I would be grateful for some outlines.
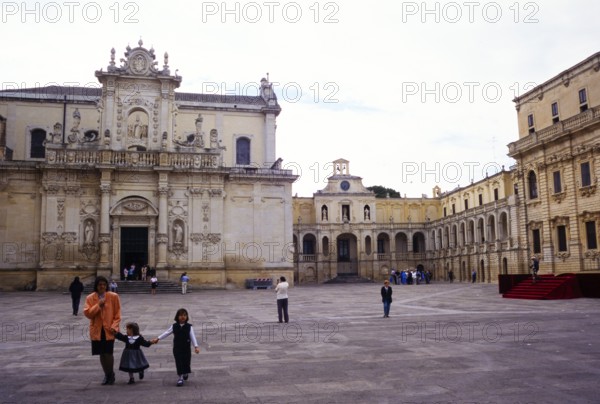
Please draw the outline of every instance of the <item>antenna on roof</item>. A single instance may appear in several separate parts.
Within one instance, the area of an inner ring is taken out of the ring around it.
[[[269,78],[269,72],[266,73],[267,77],[267,81],[269,82],[270,81]]]

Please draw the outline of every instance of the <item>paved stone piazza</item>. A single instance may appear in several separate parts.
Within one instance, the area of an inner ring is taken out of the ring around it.
[[[395,286],[390,318],[383,318],[379,284],[328,285],[295,287],[290,290],[290,324],[278,324],[274,290],[210,290],[181,295],[122,295],[122,328],[128,320],[138,322],[144,337],[153,338],[169,327],[178,307],[189,309],[202,352],[192,357],[193,374],[183,387],[178,388],[170,338],[144,350],[150,365],[143,380],[127,386],[128,374],[118,371],[115,386],[100,386],[103,375],[97,357],[92,357],[87,335],[88,320],[71,314],[69,295],[46,292],[13,292],[0,294],[1,328],[0,403],[400,403],[598,403],[600,387],[600,299],[541,301],[502,299],[495,284],[443,284]],[[115,342],[116,370],[124,344]]]

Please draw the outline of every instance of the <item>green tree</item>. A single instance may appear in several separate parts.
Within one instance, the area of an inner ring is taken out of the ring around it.
[[[378,198],[386,198],[389,193],[389,197],[396,198],[397,198],[401,197],[400,193],[394,189],[388,188],[381,186],[377,185],[375,186],[367,187],[367,189],[374,192],[377,199]]]

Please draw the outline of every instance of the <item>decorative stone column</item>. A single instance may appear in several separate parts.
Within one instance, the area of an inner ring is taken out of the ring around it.
[[[110,200],[111,186],[104,178],[100,186],[101,196],[100,227],[99,241],[100,247],[100,268],[106,268],[110,266],[109,254],[110,240],[111,242],[110,231]]]
[[[159,197],[159,209],[158,232],[156,237],[156,241],[158,248],[158,253],[157,268],[165,268],[167,263],[168,226],[168,200],[169,188],[165,185],[159,185],[158,189]]]

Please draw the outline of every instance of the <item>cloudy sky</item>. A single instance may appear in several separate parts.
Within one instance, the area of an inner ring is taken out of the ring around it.
[[[60,2],[2,1],[0,31],[2,38],[2,89],[51,85],[98,85],[93,72],[107,66],[112,46],[120,57],[129,43],[134,48],[141,37],[145,47],[154,47],[158,56],[168,51],[171,70],[184,77],[180,91],[231,94],[256,95],[256,84],[269,72],[283,110],[278,119],[277,155],[300,176],[292,193],[307,197],[323,187],[332,170],[330,162],[341,157],[350,161],[351,174],[362,177],[365,186],[380,185],[393,188],[410,197],[429,195],[437,183],[446,192],[514,164],[507,156],[507,144],[518,138],[514,98],[600,50],[599,3],[591,0],[505,1],[340,1],[181,1],[81,1]]]

